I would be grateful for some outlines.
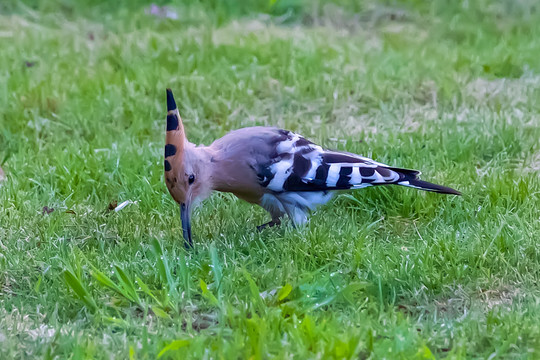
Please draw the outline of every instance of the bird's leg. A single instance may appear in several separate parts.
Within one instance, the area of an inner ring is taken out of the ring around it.
[[[270,222],[257,226],[257,230],[260,231],[268,227],[279,226],[281,223],[281,221],[279,217],[275,217],[277,218],[273,218]]]

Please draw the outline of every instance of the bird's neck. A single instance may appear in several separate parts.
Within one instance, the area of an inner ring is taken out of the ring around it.
[[[212,185],[212,189],[221,192],[230,192],[242,199],[252,203],[257,203],[260,199],[262,195],[260,186],[255,173],[248,160],[245,152],[239,152],[233,147],[215,146],[215,143],[205,149],[208,158],[210,171],[210,181]]]

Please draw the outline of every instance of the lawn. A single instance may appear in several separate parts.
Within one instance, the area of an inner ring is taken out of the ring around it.
[[[0,6],[0,163],[6,178],[0,182],[0,358],[195,359],[422,359],[441,358],[540,359],[540,9],[535,0],[329,1],[290,0],[237,2],[213,0],[171,2],[167,11],[144,1],[1,1]],[[286,220],[282,227],[256,232],[255,227],[270,219],[264,211],[226,194],[214,194],[193,213],[194,250],[184,250],[179,212],[162,181],[167,86],[173,89],[190,141],[207,144],[235,128],[258,125],[278,126],[300,133],[326,147],[358,153],[384,163],[422,170],[423,179],[459,189],[463,197],[433,194],[402,187],[374,188],[345,193],[314,213],[308,225],[296,229]],[[131,202],[119,212],[110,209],[126,200]]]

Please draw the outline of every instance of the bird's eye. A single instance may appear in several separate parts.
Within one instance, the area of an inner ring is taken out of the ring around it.
[[[191,184],[195,181],[195,177],[192,173],[190,176],[189,174],[188,183]]]

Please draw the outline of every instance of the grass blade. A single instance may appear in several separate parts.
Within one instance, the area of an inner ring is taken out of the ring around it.
[[[167,257],[157,239],[155,239],[152,244],[154,253],[156,257],[156,265],[159,274],[162,281],[165,285],[167,289],[169,297],[173,297],[174,298],[178,297],[178,292],[177,285],[176,281],[172,275],[171,269],[168,262]]]
[[[187,339],[178,339],[180,340],[175,340],[163,348],[158,354],[157,358],[159,359],[164,356],[167,352],[171,351],[178,350],[189,345],[191,340]]]
[[[97,306],[92,296],[83,284],[81,280],[71,271],[66,269],[63,273],[64,278],[65,282],[73,291],[77,296],[86,306],[91,312],[95,312],[97,310]]]
[[[208,290],[208,287],[204,280],[200,279],[200,287],[202,291],[202,296],[209,301],[212,305],[217,306],[219,305],[219,301],[218,300],[213,293]]]

